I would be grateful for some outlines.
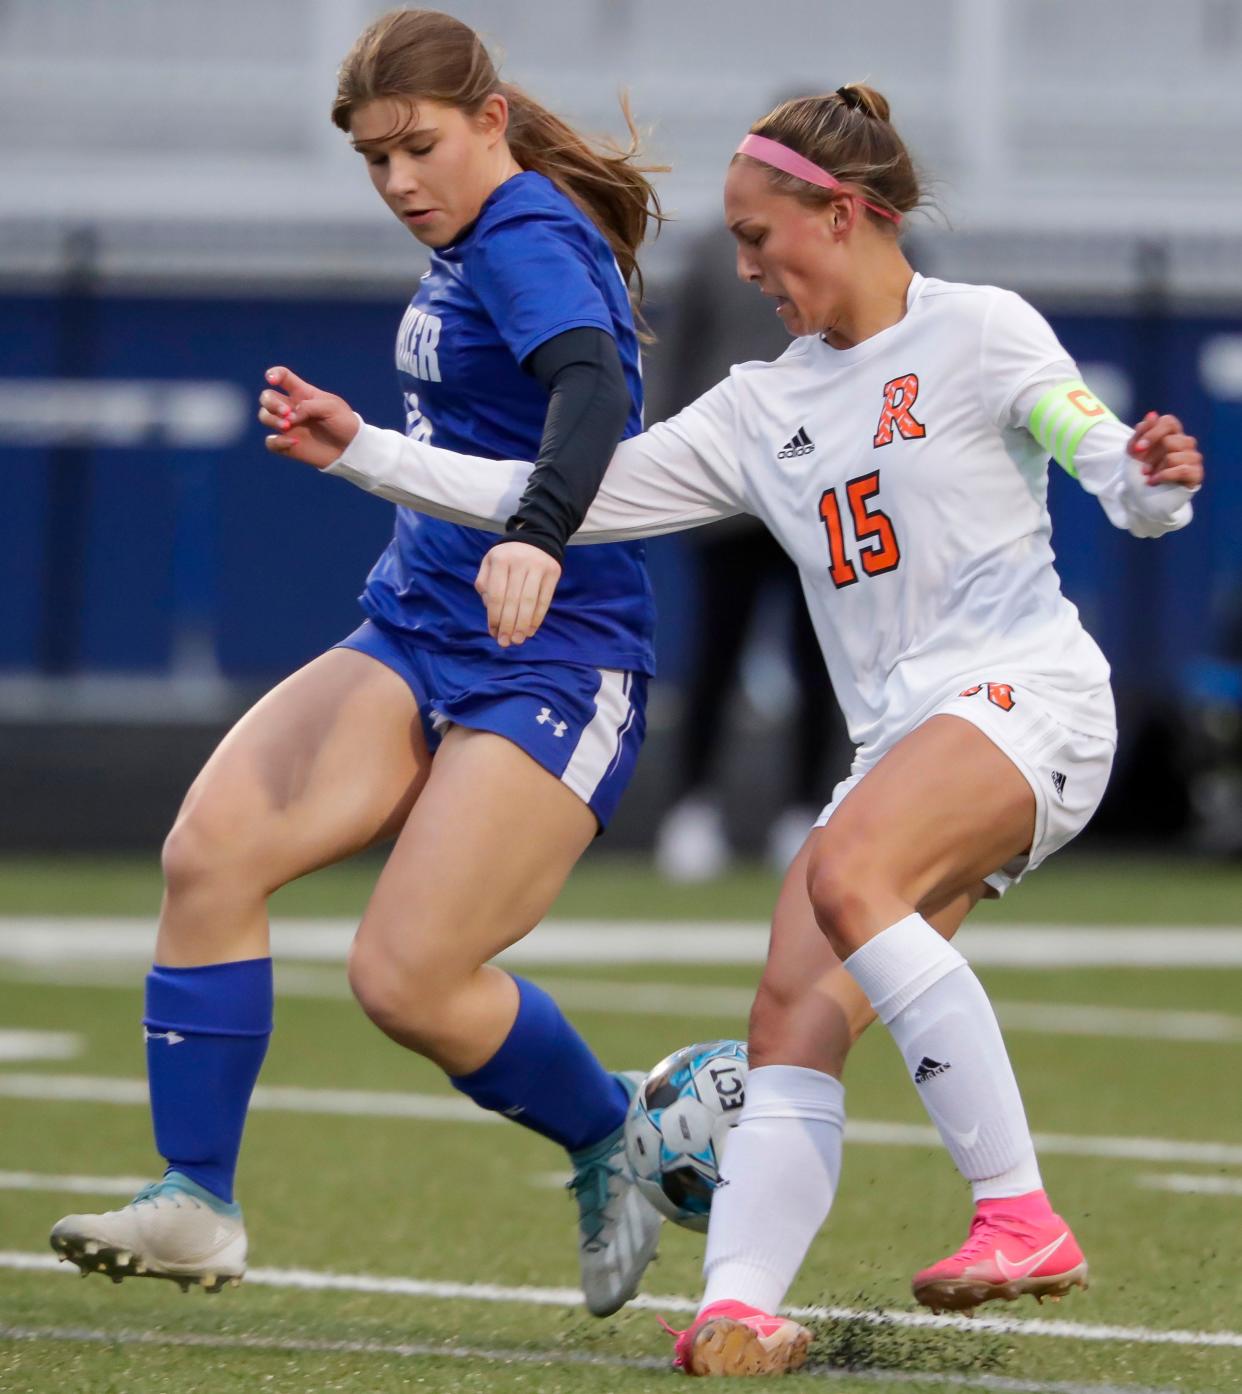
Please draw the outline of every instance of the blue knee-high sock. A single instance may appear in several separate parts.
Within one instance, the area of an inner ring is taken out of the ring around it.
[[[226,1202],[232,1202],[234,1177],[250,1098],[270,1040],[273,1010],[272,960],[265,958],[186,968],[154,966],[147,978],[144,1021],[151,1105],[156,1145],[171,1170],[180,1171]]]
[[[547,993],[528,981],[515,977],[519,992],[519,1009],[511,1031],[495,1055],[483,1067],[465,1076],[451,1077],[450,1082],[483,1108],[500,1112],[575,1153],[606,1138],[623,1124],[629,1100],[624,1086],[608,1073]]]

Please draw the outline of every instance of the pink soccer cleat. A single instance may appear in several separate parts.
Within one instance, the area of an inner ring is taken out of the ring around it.
[[[690,1376],[748,1376],[786,1373],[800,1368],[804,1364],[811,1339],[811,1332],[789,1319],[770,1315],[740,1302],[726,1300],[713,1303],[701,1311],[687,1331],[677,1332],[665,1324],[665,1329],[677,1337],[673,1366]]]
[[[1052,1211],[1046,1195],[1042,1190],[1017,1197],[979,1201],[967,1240],[957,1253],[916,1274],[911,1285],[916,1301],[937,1311],[970,1309],[990,1300],[1013,1300],[1026,1293],[1041,1301],[1046,1296],[1057,1300],[1073,1287],[1087,1288],[1088,1266],[1066,1222]]]

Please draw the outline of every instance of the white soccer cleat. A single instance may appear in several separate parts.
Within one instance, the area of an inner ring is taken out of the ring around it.
[[[662,1217],[640,1192],[625,1155],[624,1125],[592,1148],[573,1154],[574,1175],[569,1185],[577,1200],[579,1211],[579,1250],[581,1281],[586,1304],[591,1314],[602,1317],[616,1312],[637,1293],[640,1281],[657,1248]],[[641,1072],[614,1073],[632,1099],[645,1077]]]
[[[95,1214],[77,1214],[64,1217],[53,1228],[50,1238],[52,1249],[81,1268],[83,1277],[96,1271],[119,1283],[127,1277],[161,1278],[178,1282],[184,1291],[196,1283],[212,1293],[240,1282],[246,1267],[247,1239],[240,1206],[226,1203],[175,1170],[141,1191],[131,1203],[118,1210]]]

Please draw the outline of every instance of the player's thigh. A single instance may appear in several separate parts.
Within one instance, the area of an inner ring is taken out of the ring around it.
[[[822,921],[878,919],[863,937],[900,917],[901,907],[948,902],[1029,849],[1035,833],[1036,801],[1030,782],[1012,758],[970,721],[956,716],[936,714],[900,741],[857,781],[837,806],[816,843],[808,871],[812,900]]]
[[[457,726],[450,730],[439,747],[431,775],[407,819],[372,895],[355,943],[355,960],[386,963],[398,972],[418,973],[422,980],[451,984],[523,937],[547,912],[574,865],[595,837],[598,826],[594,813],[576,793],[519,747],[499,734]]]
[[[751,1064],[795,1064],[839,1075],[851,1045],[874,1020],[874,1012],[858,985],[845,969],[818,924],[807,890],[807,868],[823,829],[815,829],[786,874],[774,911],[768,954],[752,1010],[749,1035]],[[926,900],[918,909],[946,939],[951,939],[987,888],[982,881],[947,900]]]
[[[166,847],[165,863],[170,879],[230,868],[273,889],[300,875],[362,849],[400,827],[428,773],[430,762],[414,695],[403,678],[379,661],[357,651],[337,648],[324,653],[269,692],[231,729],[192,785]]]

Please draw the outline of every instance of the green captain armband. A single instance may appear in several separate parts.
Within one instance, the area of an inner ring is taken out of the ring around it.
[[[1062,383],[1051,389],[1039,400],[1032,412],[1028,426],[1030,433],[1071,476],[1078,478],[1074,460],[1078,446],[1091,428],[1103,421],[1117,421],[1115,414],[1096,397],[1082,380]]]

